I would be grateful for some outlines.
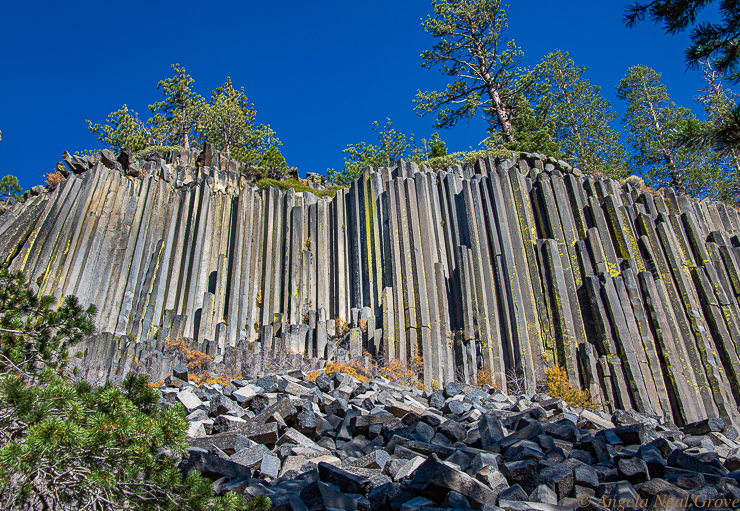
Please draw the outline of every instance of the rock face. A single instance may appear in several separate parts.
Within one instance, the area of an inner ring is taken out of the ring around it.
[[[471,405],[469,410],[458,414],[441,412],[437,397],[378,378],[364,384],[341,372],[333,375],[323,389],[298,375],[274,375],[272,392],[256,387],[257,396],[265,396],[269,404],[258,414],[224,394],[222,385],[184,385],[163,388],[163,406],[178,402],[202,401],[191,403],[189,449],[180,466],[183,471],[197,470],[212,480],[218,493],[231,491],[271,497],[275,509],[312,510],[429,510],[433,509],[536,510],[617,509],[620,498],[624,509],[663,509],[671,497],[675,508],[722,508],[740,502],[740,443],[725,436],[727,427],[720,418],[689,424],[681,429],[636,412],[618,411],[611,416],[575,407],[543,394],[508,396],[489,387],[457,386],[444,401],[458,400]],[[309,410],[316,416],[315,427],[301,431],[301,414]],[[232,382],[228,385],[258,387],[261,380]],[[273,436],[255,436],[253,432],[272,425]],[[228,432],[217,432],[218,423],[232,424]],[[342,409],[332,405],[347,398]]]
[[[368,352],[390,361],[423,356],[424,383],[430,388],[435,380],[445,390],[434,399],[447,399],[447,383],[476,381],[481,370],[497,388],[507,389],[507,376],[516,373],[517,386],[532,394],[546,366],[558,363],[566,367],[571,384],[585,388],[610,410],[635,410],[679,425],[719,418],[729,427],[738,427],[740,315],[737,304],[740,293],[740,219],[735,208],[676,195],[671,188],[656,196],[615,181],[585,176],[563,163],[528,153],[478,161],[474,168],[427,169],[402,161],[395,168],[367,169],[354,183],[331,199],[276,189],[258,190],[241,178],[239,164],[208,148],[135,157],[129,152],[88,157],[65,155],[69,177],[52,190],[31,193],[0,216],[0,259],[28,275],[42,293],[60,297],[71,294],[97,306],[99,334],[80,347],[87,355],[83,368],[88,378],[119,378],[137,364],[161,380],[181,361],[162,353],[166,341],[176,340],[218,359],[230,347],[255,348],[267,354],[289,351],[324,360],[346,360]],[[445,413],[467,413],[465,402],[447,402]],[[350,326],[346,338],[337,338],[337,324]],[[312,417],[303,415],[302,428],[310,427]]]

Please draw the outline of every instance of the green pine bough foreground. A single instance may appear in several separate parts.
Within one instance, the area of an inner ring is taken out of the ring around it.
[[[52,297],[39,297],[30,290],[23,274],[0,269],[0,509],[11,510],[182,510],[250,511],[267,510],[272,506],[269,497],[259,497],[247,503],[242,495],[232,492],[216,496],[209,480],[194,471],[184,475],[177,465],[186,452],[187,419],[183,406],[159,407],[160,392],[150,386],[148,376],[130,374],[119,384],[108,383],[99,389],[67,372],[68,349],[93,330],[94,308],[82,309],[74,297],[69,296],[55,312]]]

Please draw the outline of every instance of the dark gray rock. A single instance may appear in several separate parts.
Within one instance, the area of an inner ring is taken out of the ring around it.
[[[719,418],[709,418],[704,420],[685,425],[681,430],[685,435],[707,435],[712,432],[720,432],[724,431],[725,425],[723,419]]]
[[[484,414],[481,418],[478,426],[478,430],[480,434],[481,443],[483,449],[488,449],[493,446],[498,444],[505,436],[505,432],[502,424],[499,418],[492,414]]]
[[[445,405],[445,398],[443,390],[437,390],[430,395],[428,399],[428,403],[430,407],[435,408],[439,410],[443,410]]]
[[[180,362],[172,369],[172,376],[184,382],[189,382],[188,372],[188,368],[184,363]]]
[[[450,490],[456,491],[479,505],[486,504],[494,505],[496,501],[496,495],[488,486],[484,485],[463,472],[456,470],[441,462],[436,454],[432,454],[415,472],[412,481],[411,487],[421,495],[438,502],[442,500]]]
[[[529,498],[529,496],[525,490],[518,484],[515,484],[501,491],[498,496],[498,500],[519,501],[527,501]]]
[[[450,398],[462,394],[462,385],[458,383],[448,383],[444,389],[444,393],[445,397]]]
[[[573,470],[561,464],[553,466],[547,467],[541,471],[539,475],[541,480],[548,486],[554,490],[559,500],[569,496],[574,486],[574,475]]]
[[[371,489],[371,481],[367,478],[356,475],[322,461],[318,466],[320,480],[327,483],[330,483],[338,487],[341,492],[353,494],[360,494],[367,497]]]
[[[647,465],[641,458],[636,457],[629,459],[620,459],[617,464],[618,472],[620,479],[625,480],[634,485],[642,483],[650,479],[650,477]]]
[[[196,470],[209,479],[214,480],[225,476],[233,479],[246,478],[251,478],[251,472],[249,468],[238,463],[220,458],[211,454],[204,450],[192,447],[188,449],[188,457],[181,462],[180,467],[183,473],[188,473],[192,470]]]

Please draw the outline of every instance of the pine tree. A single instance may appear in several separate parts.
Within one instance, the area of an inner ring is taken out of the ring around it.
[[[0,268],[0,372],[16,371],[28,375],[33,374],[40,366],[62,371],[69,358],[69,349],[94,331],[93,319],[96,313],[94,305],[84,310],[73,296],[66,297],[60,306],[54,310],[55,300],[50,296],[39,296],[30,289],[24,275],[20,272],[10,272],[5,268]]]
[[[499,0],[435,0],[431,3],[434,13],[421,23],[427,33],[440,40],[433,48],[422,53],[422,66],[430,69],[438,67],[443,74],[455,78],[443,91],[418,91],[414,103],[418,114],[422,116],[432,113],[437,113],[435,128],[449,128],[461,121],[473,118],[480,107],[491,126],[491,131],[499,134],[505,142],[517,142],[513,128],[512,109],[520,91],[516,89],[517,68],[523,61],[523,53],[513,40],[508,40],[505,35],[508,24],[506,13]]]
[[[430,149],[428,155],[427,153],[427,158],[430,159],[444,156],[448,154],[445,142],[441,138],[438,132],[432,134],[432,138],[429,142]]]
[[[287,167],[287,164],[277,145],[271,145],[262,155],[258,167],[258,169],[270,178],[281,177],[285,175]]]
[[[89,130],[94,133],[99,141],[105,144],[107,148],[118,152],[124,148],[128,148],[135,152],[155,144],[150,127],[144,122],[140,120],[138,114],[124,104],[120,109],[108,115],[106,124],[92,124],[91,120],[86,120]]]
[[[701,67],[706,85],[694,99],[701,105],[706,116],[704,122],[694,119],[688,120],[679,127],[679,144],[687,133],[698,133],[698,136],[691,137],[682,144],[697,150],[714,151],[719,165],[723,166],[724,180],[724,193],[721,198],[726,201],[735,202],[740,196],[740,145],[731,143],[718,147],[718,142],[724,142],[723,138],[714,142],[714,147],[710,147],[711,143],[704,143],[696,144],[697,140],[705,139],[707,133],[714,134],[724,132],[728,127],[732,128],[733,120],[733,112],[739,96],[730,89],[723,86],[719,72],[715,69],[710,60],[702,62]]]
[[[70,509],[117,510],[206,511],[267,510],[272,506],[268,498],[259,498],[246,505],[242,496],[232,493],[216,498],[210,482],[194,470],[184,477],[177,465],[177,458],[184,455],[187,424],[184,407],[160,407],[161,393],[149,385],[148,375],[128,375],[119,386],[110,383],[96,390],[85,381],[74,382],[64,371],[70,348],[93,331],[94,307],[82,308],[74,297],[68,297],[55,311],[52,306],[57,302],[51,297],[39,297],[30,288],[21,272],[13,273],[2,267],[0,271],[0,509],[32,511],[65,511]]]
[[[165,97],[162,101],[150,105],[149,109],[155,114],[152,120],[155,127],[153,131],[156,138],[166,139],[168,145],[182,145],[186,150],[190,148],[191,142],[197,142],[200,134],[202,118],[205,108],[205,103],[202,97],[193,91],[191,87],[195,80],[178,64],[173,64],[172,68],[175,72],[174,76],[158,82],[157,89],[162,89]]]
[[[0,182],[0,201],[6,201],[11,198],[18,198],[18,192],[23,191],[19,184],[17,177],[10,175],[5,175]]]
[[[683,32],[691,27],[691,43],[684,53],[689,68],[696,69],[708,61],[717,73],[734,84],[740,83],[740,6],[736,0],[719,0],[719,22],[705,22],[697,24],[698,15],[707,7],[714,4],[714,0],[652,0],[648,2],[636,2],[626,7],[624,19],[625,24],[631,27],[648,18],[653,22],[662,26],[666,33],[673,35]],[[681,125],[677,131],[676,140],[680,145],[691,148],[710,148],[723,157],[732,157],[732,152],[740,149],[740,104],[734,102],[723,116],[722,122],[699,123],[689,120]]]
[[[331,169],[327,171],[330,181],[336,185],[344,186],[349,184],[360,175],[363,168],[370,166],[374,168],[383,167],[391,167],[399,160],[403,158],[414,158],[419,159],[419,150],[416,146],[413,133],[408,138],[403,131],[399,131],[393,128],[393,121],[387,117],[385,126],[381,129],[377,121],[373,122],[373,129],[377,134],[377,145],[364,142],[349,145],[342,151],[350,156],[344,158],[344,169],[338,172]]]
[[[247,505],[241,495],[232,492],[216,498],[210,482],[195,471],[183,476],[176,464],[176,456],[185,455],[184,442],[188,424],[183,406],[165,408],[155,405],[161,398],[159,391],[149,386],[148,375],[128,375],[120,385],[107,384],[96,390],[84,381],[75,383],[48,370],[39,374],[37,382],[30,383],[14,374],[0,375],[0,508],[7,510],[61,511],[70,509],[111,510],[205,511],[268,510],[271,506],[269,499],[262,497]]]
[[[740,9],[736,0],[719,0],[719,12],[720,22],[704,22],[696,25],[699,14],[708,6],[714,4],[714,0],[652,0],[648,2],[636,2],[626,7],[624,21],[627,26],[632,27],[648,18],[656,24],[661,24],[666,33],[673,35],[683,32],[690,27],[694,27],[690,35],[692,43],[685,51],[687,64],[692,68],[699,68],[702,62],[709,60],[720,75],[726,76],[734,83],[740,83],[740,40],[737,36],[740,32]]]
[[[616,178],[623,177],[625,173],[626,152],[620,140],[620,134],[611,126],[617,117],[609,102],[601,95],[600,87],[593,85],[583,76],[587,68],[575,64],[568,54],[558,50],[547,55],[543,59],[532,71],[526,79],[530,81],[527,98],[538,116],[553,134],[553,141],[559,145],[559,150],[569,162],[587,172],[600,171]]]
[[[545,112],[535,112],[527,99],[522,96],[516,103],[516,115],[513,120],[513,130],[516,142],[503,143],[504,147],[513,151],[518,151],[534,153],[540,153],[553,157],[562,158],[560,146],[554,139],[554,126],[548,120]]]
[[[627,101],[628,109],[622,122],[628,130],[628,140],[632,146],[634,153],[633,161],[642,167],[643,175],[653,187],[673,186],[678,193],[688,193],[692,195],[715,197],[721,191],[717,188],[722,182],[723,174],[712,153],[704,150],[681,147],[675,141],[675,132],[682,123],[694,121],[696,117],[689,109],[675,105],[670,99],[665,85],[660,83],[660,74],[645,66],[633,66],[617,87],[617,94],[620,99]]]
[[[217,149],[224,151],[228,156],[244,162],[256,160],[256,152],[254,136],[254,126],[256,111],[253,104],[249,103],[243,87],[237,90],[233,86],[229,76],[226,83],[212,92],[211,102],[205,110],[204,119],[204,137],[206,141],[214,143]]]

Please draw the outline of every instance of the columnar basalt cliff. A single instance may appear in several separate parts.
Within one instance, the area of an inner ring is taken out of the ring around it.
[[[740,425],[740,310],[740,218],[733,207],[676,195],[671,189],[655,195],[612,180],[584,175],[564,163],[527,153],[505,160],[482,159],[474,167],[435,171],[402,161],[396,168],[370,169],[331,200],[274,188],[259,190],[241,179],[238,164],[207,148],[154,155],[137,160],[128,153],[65,158],[71,173],[57,188],[40,191],[0,215],[0,259],[25,272],[42,293],[60,298],[71,293],[98,307],[98,334],[82,346],[86,369],[113,378],[141,364],[165,376],[172,362],[161,351],[167,339],[181,339],[218,359],[228,346],[291,351],[326,360],[375,355],[388,360],[423,357],[425,383],[472,382],[483,369],[497,387],[506,390],[507,375],[523,375],[527,392],[533,393],[547,365],[563,364],[573,384],[590,390],[594,399],[608,409],[632,409],[679,424],[720,416],[729,424]],[[351,328],[343,343],[335,335],[335,318],[348,321]]]

